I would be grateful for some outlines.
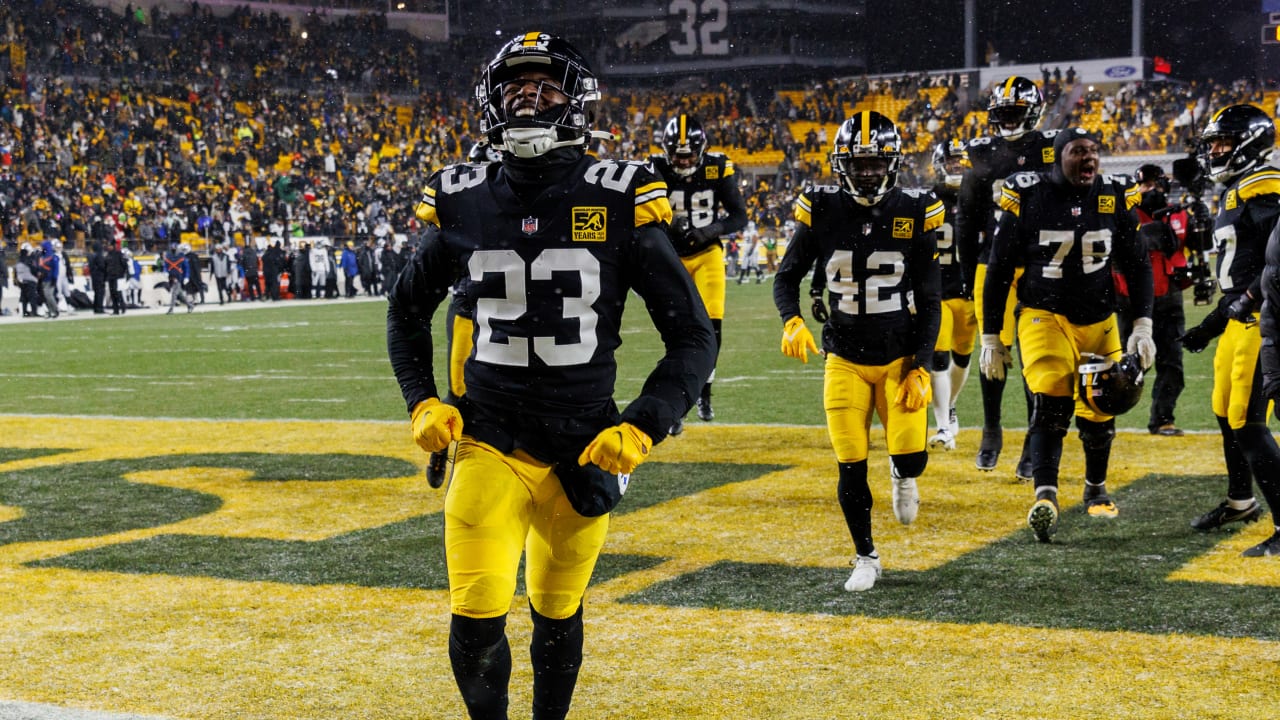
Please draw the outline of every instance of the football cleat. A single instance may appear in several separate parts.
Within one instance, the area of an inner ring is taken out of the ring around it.
[[[894,515],[901,524],[908,525],[916,519],[920,502],[916,478],[898,476],[898,471],[894,467],[891,471],[892,493],[892,500]]]
[[[844,585],[844,589],[849,592],[859,592],[871,589],[882,574],[881,562],[878,556],[868,556],[858,555],[854,563],[854,569]]]
[[[949,411],[948,426],[949,424],[950,433],[953,439],[957,438],[960,429],[957,412],[955,407],[951,407]]]
[[[1191,521],[1191,528],[1203,531],[1212,530],[1233,522],[1239,522],[1246,524],[1257,521],[1263,514],[1263,509],[1257,501],[1253,500],[1248,508],[1236,509],[1229,506],[1228,502],[1224,501],[1214,508]]]
[[[1086,511],[1089,517],[1109,519],[1118,517],[1118,508],[1106,493],[1101,494],[1084,500]]]
[[[946,451],[954,450],[956,446],[955,439],[949,426],[938,427],[937,432],[930,438],[928,443],[930,448],[941,448]]]
[[[1057,529],[1058,509],[1056,502],[1049,498],[1041,498],[1036,500],[1030,509],[1027,518],[1028,524],[1039,542],[1048,543]]]
[[[1280,531],[1277,532],[1267,540],[1242,552],[1242,557],[1261,557],[1280,556]]]
[[[1025,482],[1031,482],[1033,479],[1033,465],[1031,461],[1029,447],[1029,434],[1025,434],[1020,458],[1015,469],[1015,476],[1018,481]]]
[[[975,463],[978,470],[985,471],[991,471],[996,467],[1002,448],[1002,430],[998,429],[993,430],[984,428],[982,432],[982,438]]]
[[[676,421],[669,427],[669,436],[677,436],[683,433],[684,425],[684,421],[682,417],[676,419]]]
[[[708,422],[714,420],[714,412],[711,404],[710,395],[698,397],[696,402],[697,414],[700,420]]]

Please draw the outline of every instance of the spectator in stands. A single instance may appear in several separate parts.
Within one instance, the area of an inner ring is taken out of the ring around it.
[[[251,238],[247,238],[240,252],[240,259],[239,263],[245,283],[245,290],[244,299],[249,301],[266,299],[261,296],[259,287],[260,277],[260,260],[257,246]]]

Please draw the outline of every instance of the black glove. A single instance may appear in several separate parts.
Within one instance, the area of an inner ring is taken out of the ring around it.
[[[813,318],[820,323],[825,323],[829,318],[829,314],[823,299],[823,292],[821,288],[815,288],[810,290],[810,295],[813,300],[811,311]]]
[[[691,228],[686,234],[686,238],[689,244],[696,246],[700,246],[708,243],[713,238],[706,233],[705,229],[701,228]]]
[[[1178,338],[1184,349],[1193,353],[1198,353],[1207,348],[1208,344],[1225,330],[1227,319],[1221,306],[1208,313],[1201,323]]]
[[[1254,298],[1247,290],[1232,300],[1226,310],[1226,314],[1228,318],[1246,324],[1251,324],[1257,321],[1253,314],[1255,303]]]

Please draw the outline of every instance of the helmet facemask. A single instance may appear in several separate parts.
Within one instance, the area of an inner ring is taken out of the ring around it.
[[[949,143],[939,144],[935,149],[932,160],[933,168],[939,182],[947,189],[953,191],[958,191],[962,183],[967,152],[963,144],[954,140]]]
[[[681,115],[671,119],[663,133],[662,143],[667,161],[673,172],[682,177],[689,177],[696,173],[702,162],[707,146],[706,135],[698,121],[686,115]]]
[[[537,158],[557,148],[585,145],[590,132],[592,104],[600,98],[596,79],[575,51],[564,41],[545,35],[531,34],[511,41],[486,68],[474,94],[481,111],[481,126],[493,147],[523,158]]]
[[[835,148],[830,157],[833,172],[837,175],[843,188],[861,205],[872,206],[879,202],[896,184],[896,177],[902,161],[901,139],[891,121],[875,112],[857,114],[842,124],[835,140]]]

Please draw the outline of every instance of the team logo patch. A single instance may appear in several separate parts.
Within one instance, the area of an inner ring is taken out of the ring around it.
[[[1046,164],[1052,165],[1055,161],[1054,150],[1051,146],[1046,148],[1042,148],[1042,161]]]
[[[1105,214],[1115,214],[1115,196],[1109,195],[1103,195],[1098,197],[1098,212]]]
[[[910,239],[913,235],[914,222],[912,218],[894,218],[892,225],[892,237],[898,239]]]
[[[538,229],[538,218],[531,216],[532,217],[527,217],[522,220],[522,232],[527,235],[532,235],[536,233]]]
[[[572,207],[572,240],[576,242],[604,242],[606,238],[606,207]]]
[[[1236,208],[1237,204],[1237,191],[1233,188],[1227,195],[1224,204],[1226,210],[1232,210]]]
[[[715,180],[719,178],[720,170],[718,166],[712,165],[707,165],[705,169],[705,177],[709,180]]]

